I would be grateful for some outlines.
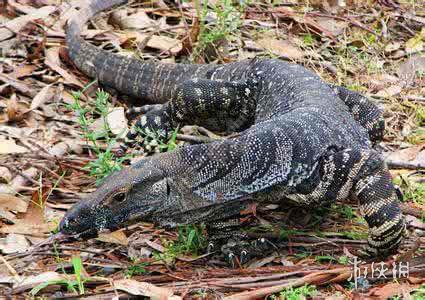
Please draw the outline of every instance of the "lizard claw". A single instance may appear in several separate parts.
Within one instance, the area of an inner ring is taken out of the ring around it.
[[[216,245],[212,242],[210,242],[207,247],[207,252],[208,254],[214,252],[215,246]]]
[[[242,250],[240,254],[240,263],[243,264],[247,262],[249,257],[248,256],[248,251],[246,250]]]
[[[227,259],[231,266],[232,269],[233,267],[233,270],[236,266],[236,257],[233,252],[231,252],[227,255]]]

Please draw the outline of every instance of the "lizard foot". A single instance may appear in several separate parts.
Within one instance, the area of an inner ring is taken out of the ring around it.
[[[277,247],[271,242],[264,238],[256,239],[249,237],[246,233],[241,230],[241,225],[246,223],[247,221],[241,223],[238,218],[222,222],[212,223],[207,228],[209,235],[209,244],[207,248],[208,253],[216,252],[218,255],[226,260],[232,268],[240,267],[253,258],[258,257],[262,257],[277,249]]]
[[[250,260],[254,258],[258,258],[263,257],[278,248],[275,245],[269,241],[265,239],[249,240],[245,238],[237,237],[232,237],[227,240],[223,240],[211,242],[208,247],[208,252],[212,252],[214,251],[218,252],[221,257],[233,268],[241,267]]]
[[[134,107],[127,110],[127,115],[143,114],[136,122],[126,136],[125,141],[121,146],[121,153],[125,153],[130,148],[132,148],[138,144],[147,152],[159,152],[160,146],[166,142],[170,131],[172,130],[168,120],[168,117],[165,111],[164,105],[159,104],[157,105],[147,105],[140,107]]]

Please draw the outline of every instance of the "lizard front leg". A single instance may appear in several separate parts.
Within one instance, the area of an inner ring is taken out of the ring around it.
[[[368,248],[367,251],[374,255],[386,255],[396,250],[405,234],[405,220],[399,207],[398,198],[391,180],[391,176],[383,161],[376,153],[372,152],[368,157],[358,175],[354,187],[354,192],[359,201],[361,212],[369,226]]]
[[[353,116],[368,132],[370,140],[374,143],[380,142],[383,138],[385,125],[385,122],[382,115],[382,109],[378,108],[379,107],[366,97],[356,92],[350,90],[342,86],[330,85],[330,86],[342,101],[346,104]]]
[[[165,104],[147,106],[146,108],[136,109],[136,111],[145,113],[138,120],[127,135],[126,140],[122,148],[123,152],[133,145],[136,138],[140,133],[145,136],[151,133],[156,133],[161,137],[166,138],[173,129],[186,125],[199,125],[211,130],[223,132],[231,132],[243,130],[251,126],[254,120],[255,106],[256,105],[255,98],[256,87],[254,81],[219,81],[203,79],[189,80],[180,85],[171,101]]]
[[[319,185],[308,195],[296,195],[298,199],[304,200],[305,203],[322,202],[331,199],[342,200],[351,195],[356,197],[360,205],[360,210],[367,223],[369,228],[368,247],[368,252],[377,255],[385,255],[396,250],[401,241],[405,231],[405,221],[399,206],[399,201],[395,190],[391,180],[391,176],[384,162],[378,152],[371,150],[365,150],[347,149],[330,155],[323,159],[321,170],[321,179]]]

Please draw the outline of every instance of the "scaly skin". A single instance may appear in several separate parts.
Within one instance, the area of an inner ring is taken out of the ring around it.
[[[358,199],[361,210],[369,226],[369,249],[376,254],[385,254],[397,248],[404,232],[405,225],[389,173],[379,154],[373,150],[371,141],[380,140],[383,132],[383,121],[379,110],[365,97],[340,87],[333,87],[321,81],[319,77],[301,66],[271,59],[249,60],[223,65],[198,65],[164,64],[157,62],[143,62],[110,54],[86,43],[80,37],[81,26],[98,11],[127,2],[122,0],[94,1],[68,22],[67,37],[70,57],[83,72],[122,92],[160,105],[140,118],[136,125],[148,130],[169,130],[179,125],[196,124],[215,130],[241,132],[237,137],[207,144],[186,146],[175,151],[147,158],[107,178],[97,191],[75,205],[66,215],[60,225],[60,231],[68,235],[90,237],[105,229],[113,230],[141,220],[153,221],[165,226],[187,223],[209,222],[229,218],[239,213],[246,205],[255,201],[260,203],[273,199],[309,207],[354,196]],[[135,135],[134,127],[127,138],[131,140]]]

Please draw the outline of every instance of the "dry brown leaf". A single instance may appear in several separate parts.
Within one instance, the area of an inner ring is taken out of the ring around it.
[[[12,179],[12,175],[9,169],[9,168],[1,166],[0,167],[0,182],[3,183],[7,183],[11,181]]]
[[[147,46],[151,48],[156,49],[163,51],[169,51],[173,55],[179,53],[183,48],[182,42],[179,40],[165,36],[143,34],[136,32],[125,33],[124,36],[127,39],[133,39],[135,38],[137,42]]]
[[[2,25],[0,29],[0,42],[14,36],[14,34],[18,32],[29,22],[37,19],[41,19],[45,18],[55,11],[56,7],[54,6],[45,6],[38,9],[34,10],[29,14],[18,17]]]
[[[37,68],[37,66],[30,64],[22,64],[15,67],[13,72],[9,76],[15,79],[19,79],[19,78],[31,75]]]
[[[1,207],[0,209],[0,219],[6,220],[8,222],[13,224],[14,222],[15,224],[16,216],[14,214],[8,211],[4,210]]]
[[[106,118],[106,121],[111,132],[119,137],[123,137],[126,135],[128,131],[127,120],[125,116],[125,112],[123,107],[114,107],[116,108],[111,108]]]
[[[26,84],[21,80],[17,80],[7,75],[0,73],[0,80],[9,85],[23,94],[28,96],[30,97],[34,97],[36,93],[33,89],[33,88]]]
[[[20,191],[21,191],[23,186],[27,183],[27,178],[33,178],[38,174],[38,170],[32,167],[22,172],[24,176],[19,175],[12,179],[12,181],[8,184],[0,184],[0,193],[6,194],[10,194],[14,195]]]
[[[151,48],[158,49],[162,51],[168,51],[173,55],[174,55],[180,52],[183,48],[181,41],[180,41],[176,39],[165,36],[152,35],[149,39],[147,43],[147,46]]]
[[[384,51],[388,53],[394,52],[395,51],[399,49],[400,49],[401,45],[401,43],[396,41],[394,42],[388,43],[385,47]]]
[[[31,103],[30,108],[29,110],[33,110],[39,107],[46,102],[50,100],[51,100],[54,95],[54,92],[51,91],[52,87],[52,85],[47,85],[41,89],[33,99]]]
[[[425,56],[413,56],[408,59],[401,65],[400,66],[398,72],[399,77],[404,80],[407,84],[411,84],[416,76],[420,76],[418,74],[422,72],[425,72]]]
[[[8,154],[25,153],[29,151],[27,148],[17,145],[15,141],[12,139],[8,139],[0,138],[0,154]]]
[[[7,111],[8,121],[15,122],[15,121],[19,121],[19,106],[18,106],[16,94],[12,94],[12,95],[10,98],[7,102]]]
[[[397,95],[402,91],[402,87],[398,85],[393,85],[389,87],[377,92],[376,95],[376,96],[381,97],[391,97]]]
[[[113,284],[115,289],[121,290],[126,292],[132,295],[149,297],[153,299],[181,299],[181,297],[173,296],[173,291],[170,289],[156,286],[152,284],[145,282],[139,282],[135,280],[129,279],[123,279],[114,282]]]
[[[15,211],[21,213],[25,213],[27,210],[28,206],[28,202],[22,199],[9,194],[0,194],[0,208],[10,211]]]
[[[51,47],[46,51],[46,55],[45,64],[62,76],[67,83],[70,83],[75,85],[81,88],[84,86],[76,77],[64,69],[60,66],[60,56],[59,58],[60,47]]]
[[[0,239],[0,249],[4,254],[8,254],[26,251],[29,247],[30,245],[25,236],[18,234],[8,234],[6,238]]]
[[[98,240],[105,242],[122,245],[124,246],[128,246],[129,241],[128,241],[127,237],[123,231],[124,230],[119,230],[109,233],[100,233],[97,239]]]
[[[25,278],[22,282],[15,282],[13,288],[21,291],[25,291],[33,288],[42,283],[53,281],[66,280],[70,280],[74,277],[71,275],[60,274],[56,272],[45,272],[35,276],[29,276]]]
[[[114,23],[117,23],[123,30],[128,29],[145,29],[151,27],[158,26],[158,21],[151,19],[145,12],[141,10],[136,13],[129,16],[127,13],[127,10],[118,10],[113,13],[112,16]]]
[[[265,38],[258,40],[254,43],[259,47],[269,51],[276,55],[287,58],[292,59],[299,59],[303,57],[303,52],[295,45],[289,41],[285,40],[280,40],[273,38]]]
[[[44,236],[44,234],[50,232],[56,228],[57,224],[51,223],[46,223],[44,215],[45,204],[46,200],[46,195],[49,190],[46,186],[42,190],[42,194],[40,195],[38,190],[33,193],[32,199],[29,203],[28,210],[24,213],[22,218],[15,220],[15,224],[11,225],[3,226],[0,230],[1,233],[14,233],[27,235],[40,236]]]
[[[333,19],[334,18],[322,17],[318,17],[316,18],[315,18],[318,24],[323,28],[330,32],[335,36],[339,36],[338,35],[343,33],[345,29],[346,28],[347,28],[349,24],[347,22]]]
[[[424,163],[425,165],[425,144],[421,144],[423,145],[419,145],[396,151],[393,152],[386,157],[387,160],[406,162],[415,163]]]
[[[406,284],[394,283],[389,283],[381,287],[377,287],[372,289],[369,293],[369,296],[375,296],[379,298],[380,299],[388,299],[394,296],[398,295],[402,295],[402,293],[406,291],[410,291],[414,289],[414,287]]]

